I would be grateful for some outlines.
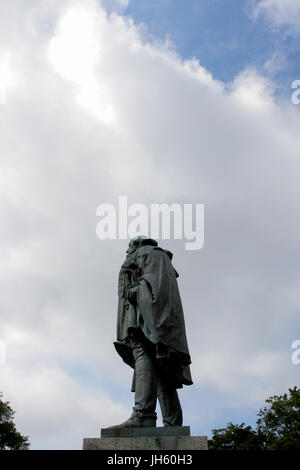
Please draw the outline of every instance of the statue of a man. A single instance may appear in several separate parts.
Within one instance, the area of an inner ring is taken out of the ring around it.
[[[191,363],[186,336],[183,311],[177,281],[178,274],[172,264],[172,254],[168,251],[160,248],[155,240],[144,237],[136,237],[130,241],[126,258],[120,270],[118,290],[119,301],[118,305],[117,340],[114,344],[117,351],[125,362],[134,369],[132,389],[135,393],[135,403],[131,417],[123,423],[112,428],[156,426],[156,403],[158,398],[161,408],[164,426],[182,426],[182,411],[177,391],[183,384],[191,386],[192,382],[189,364]]]

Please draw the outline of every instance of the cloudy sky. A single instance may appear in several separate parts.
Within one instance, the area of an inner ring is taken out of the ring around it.
[[[18,430],[29,436],[33,449],[81,449],[83,437],[99,437],[100,428],[121,422],[132,413],[131,370],[118,358],[112,343],[115,338],[118,272],[127,246],[128,240],[99,240],[96,235],[98,205],[108,203],[118,206],[118,196],[126,195],[129,203],[205,204],[205,244],[201,251],[187,251],[183,240],[161,240],[161,245],[173,251],[185,314],[194,385],[180,390],[185,425],[190,425],[193,435],[211,435],[211,429],[225,426],[227,422],[255,424],[256,413],[268,396],[283,393],[299,382],[300,365],[292,364],[292,342],[300,337],[300,227],[299,216],[300,190],[300,105],[292,104],[292,82],[300,78],[300,5],[298,0],[79,0],[0,0],[0,254],[1,258],[0,341],[5,354],[0,361],[0,390],[15,410]]]

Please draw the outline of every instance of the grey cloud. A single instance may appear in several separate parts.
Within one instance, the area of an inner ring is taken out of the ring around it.
[[[193,361],[194,391],[184,390],[183,397],[191,393],[193,405],[208,388],[225,406],[255,406],[273,392],[282,392],[297,381],[298,369],[290,364],[290,344],[299,334],[298,256],[299,224],[297,213],[299,203],[298,110],[275,102],[268,81],[251,71],[241,74],[227,90],[197,63],[184,63],[164,46],[145,44],[138,29],[118,16],[104,17],[94,2],[80,2],[96,26],[96,34],[103,46],[92,72],[98,87],[105,92],[116,117],[107,124],[76,102],[81,86],[76,77],[67,79],[54,69],[48,54],[50,41],[58,32],[57,25],[66,8],[77,7],[77,2],[34,3],[24,11],[24,3],[14,1],[16,15],[6,6],[1,7],[9,23],[19,22],[24,14],[32,28],[5,33],[1,49],[11,49],[16,85],[8,91],[6,104],[1,106],[1,213],[4,228],[1,234],[1,339],[7,342],[7,362],[2,374],[2,389],[17,407],[23,432],[30,434],[33,446],[52,448],[78,447],[84,432],[98,432],[98,428],[124,418],[130,402],[129,391],[130,373],[115,355],[112,344],[115,335],[117,274],[126,249],[126,240],[101,241],[96,238],[96,208],[101,202],[116,203],[119,195],[126,194],[130,203],[205,203],[205,247],[197,253],[184,251],[183,241],[161,241],[162,245],[174,251],[174,264],[181,274],[179,279]],[[48,14],[51,30],[43,29]],[[51,413],[58,399],[57,413]],[[187,416],[191,412],[187,399]]]

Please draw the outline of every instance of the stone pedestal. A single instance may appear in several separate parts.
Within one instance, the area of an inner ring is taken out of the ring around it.
[[[156,427],[134,428],[127,428],[116,430],[101,429],[101,438],[83,438],[83,450],[171,450],[208,450],[207,436],[190,436],[190,429],[187,425],[182,427]]]

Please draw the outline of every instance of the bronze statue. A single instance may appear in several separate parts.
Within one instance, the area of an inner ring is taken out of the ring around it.
[[[156,402],[158,397],[161,408],[164,426],[182,426],[182,411],[177,392],[183,385],[192,385],[192,380],[189,366],[191,362],[187,343],[183,311],[177,281],[178,274],[172,264],[172,253],[159,247],[155,240],[144,237],[136,237],[130,241],[126,258],[121,268],[119,276],[118,293],[119,300],[118,305],[117,340],[114,344],[117,351],[125,362],[134,369],[132,389],[135,393],[135,403],[131,417],[123,423],[112,428],[156,426]]]

